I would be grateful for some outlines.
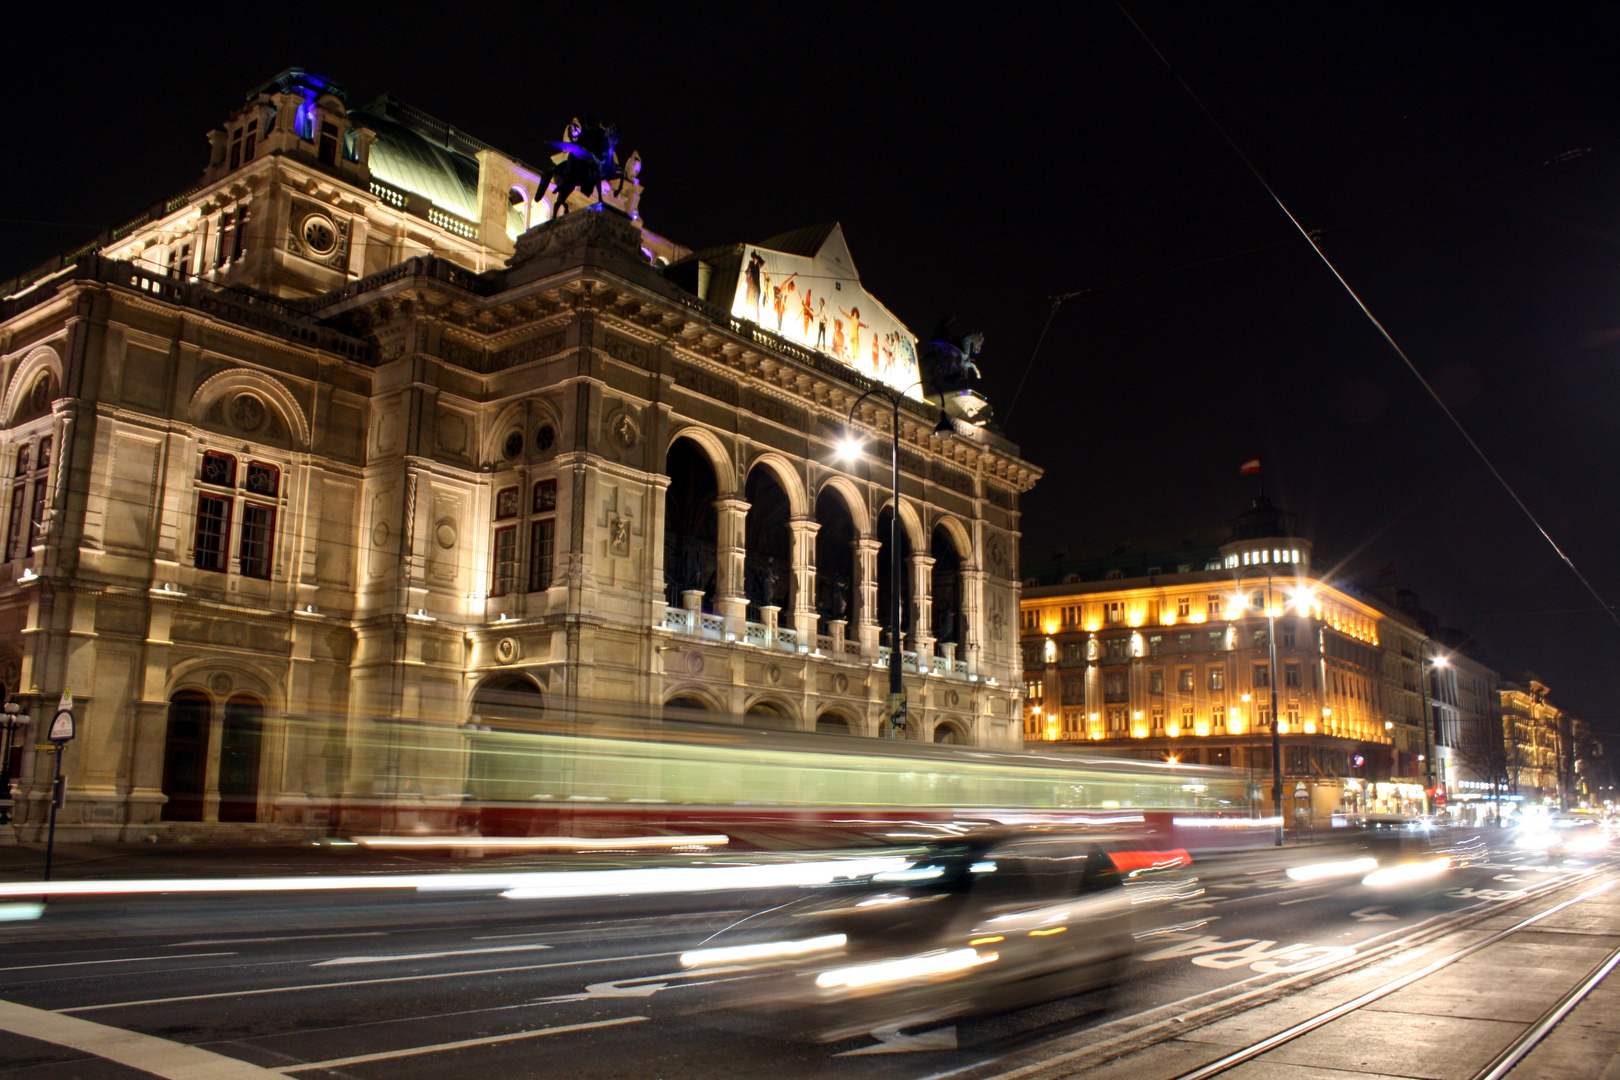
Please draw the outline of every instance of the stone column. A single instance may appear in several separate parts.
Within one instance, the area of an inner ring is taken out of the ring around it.
[[[747,609],[745,570],[746,544],[746,516],[750,505],[746,500],[736,497],[720,497],[714,503],[718,517],[716,586],[715,609],[725,619],[725,634],[733,635],[736,641],[744,638]]]
[[[802,517],[791,520],[793,593],[790,601],[791,619],[801,644],[814,648],[818,624],[816,605],[816,586],[815,541],[821,525],[812,517]]]
[[[984,593],[988,577],[986,571],[964,568],[962,572],[961,625],[958,629],[959,639],[965,652],[970,675],[983,675],[984,649],[986,638]]]
[[[209,735],[207,743],[202,821],[207,822],[219,822],[220,791],[219,786],[222,752],[224,700],[216,698],[213,703],[209,720]]]
[[[883,546],[877,539],[859,539],[854,542],[857,581],[856,594],[856,628],[863,658],[874,659],[878,655],[879,635],[884,619],[883,613],[877,612],[877,560]]]
[[[832,641],[831,656],[836,659],[842,659],[844,655],[844,646],[846,638],[847,620],[830,620],[828,624],[829,631]]]
[[[776,605],[763,605],[759,610],[765,629],[765,648],[774,649],[776,645],[776,638],[781,608]]]
[[[911,630],[913,643],[918,659],[919,673],[931,671],[934,641],[931,622],[931,575],[935,560],[931,555],[914,554],[909,558],[912,564],[914,620]]]

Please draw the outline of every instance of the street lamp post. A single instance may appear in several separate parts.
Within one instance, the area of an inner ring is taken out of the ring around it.
[[[14,803],[11,792],[12,779],[10,771],[14,735],[30,723],[31,717],[21,711],[20,705],[15,702],[7,702],[0,716],[0,826],[12,823]]]
[[[1265,610],[1267,621],[1268,657],[1268,678],[1271,706],[1271,733],[1273,768],[1272,800],[1276,824],[1274,832],[1274,846],[1284,846],[1284,830],[1283,781],[1281,755],[1279,703],[1277,688],[1278,672],[1275,627],[1276,606],[1273,601],[1273,576],[1268,563],[1266,574]],[[1245,611],[1251,606],[1243,593],[1242,583],[1245,573],[1240,571],[1237,577],[1236,589],[1238,602]]]
[[[891,476],[893,500],[889,542],[891,593],[888,617],[888,628],[890,641],[888,706],[890,723],[888,735],[892,738],[904,738],[906,731],[906,709],[903,679],[903,652],[901,634],[903,563],[900,547],[900,531],[899,422],[902,393],[879,383],[864,392],[852,404],[846,423],[846,436],[838,448],[838,456],[847,462],[858,459],[862,451],[861,443],[853,435],[855,412],[863,401],[874,394],[887,394],[892,408],[891,439]],[[935,428],[936,435],[955,430],[944,413]]]

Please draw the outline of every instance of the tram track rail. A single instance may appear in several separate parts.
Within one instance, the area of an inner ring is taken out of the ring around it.
[[[1068,1076],[1121,1059],[1243,1013],[1254,1011],[1293,995],[1379,964],[1488,920],[1504,916],[1617,869],[1611,862],[1569,876],[1532,886],[1510,900],[1487,900],[1420,924],[1386,940],[1366,944],[1352,957],[1234,993],[1235,987],[1222,988],[1127,1017],[1117,1018],[1073,1036],[1103,1038],[1009,1068],[1005,1055],[997,1063],[985,1062],[966,1074],[986,1080],[1038,1080],[1045,1077]],[[1238,1059],[1238,1055],[1275,1035],[1197,1069],[1165,1078],[1169,1080],[1194,1080],[1198,1077],[1216,1076],[1307,1033],[1302,1030],[1281,1041]],[[1521,931],[1569,906],[1620,886],[1619,876],[1518,923],[1503,935]],[[1557,1026],[1553,1020],[1536,1042]],[[1586,992],[1603,981],[1597,975]],[[1312,1028],[1331,1023],[1335,1015]],[[1569,1002],[1570,1009],[1580,1002],[1578,998]],[[1487,1080],[1487,1072],[1473,1080]],[[1464,958],[1457,955],[1446,966]],[[1382,997],[1402,987],[1391,987]]]

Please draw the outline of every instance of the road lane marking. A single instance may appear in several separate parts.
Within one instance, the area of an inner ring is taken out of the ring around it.
[[[191,954],[172,954],[156,956],[53,963],[6,967],[0,967],[0,972],[22,971],[75,966],[82,966],[127,963],[149,961],[165,961],[186,958],[211,957],[238,955],[234,952],[208,952]]]
[[[244,944],[329,939],[386,936],[391,932],[380,931],[282,936],[228,939],[204,939],[171,944],[163,947],[190,947],[232,944]]]
[[[396,954],[369,956],[356,956],[335,958],[311,964],[310,967],[319,967],[419,960],[474,955],[543,950],[553,948],[544,944],[530,944],[428,952],[408,954]]]
[[[650,1018],[643,1016],[626,1017],[539,1029],[412,1048],[368,1054],[299,1065],[283,1066],[262,1075],[272,1075],[324,1069],[335,1069],[357,1064],[501,1043],[549,1035],[642,1022]]]
[[[1313,895],[1279,902],[1277,906],[1287,906],[1309,902],[1315,900],[1320,899],[1322,894],[1315,894]]]
[[[243,997],[402,982],[418,982],[434,979],[456,978],[509,973],[676,956],[677,952],[658,953],[481,969],[322,983],[260,988],[117,1002],[65,1008],[56,1011],[63,1013],[72,1013],[181,1002]]]
[[[274,1080],[283,1075],[240,1060],[192,1046],[49,1011],[36,1009],[8,1001],[0,1001],[0,1030],[80,1051],[170,1080]]]

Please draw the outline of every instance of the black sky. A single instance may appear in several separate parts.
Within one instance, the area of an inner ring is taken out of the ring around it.
[[[939,6],[741,6],[696,16],[671,6],[419,7],[97,9],[61,6],[12,37],[10,136],[0,174],[0,276],[25,269],[197,181],[207,154],[204,136],[251,87],[289,64],[310,67],[347,86],[357,103],[385,90],[519,157],[536,159],[574,113],[614,118],[645,161],[647,224],[689,247],[764,237],[805,223],[841,219],[866,285],[917,330],[948,313],[987,332],[987,391],[1005,415],[1056,293],[1090,289],[1061,308],[1006,430],[1047,476],[1025,502],[1026,556],[1177,541],[1225,522],[1254,494],[1236,466],[1261,454],[1269,490],[1296,512],[1323,560],[1372,583],[1388,568],[1447,623],[1465,628],[1504,666],[1539,672],[1560,702],[1620,735],[1620,632],[1531,527],[1114,5],[974,6],[965,18]],[[1614,452],[1620,349],[1620,9],[1606,6],[1136,4],[1130,10],[1329,253],[1604,597],[1620,601],[1620,460]]]

